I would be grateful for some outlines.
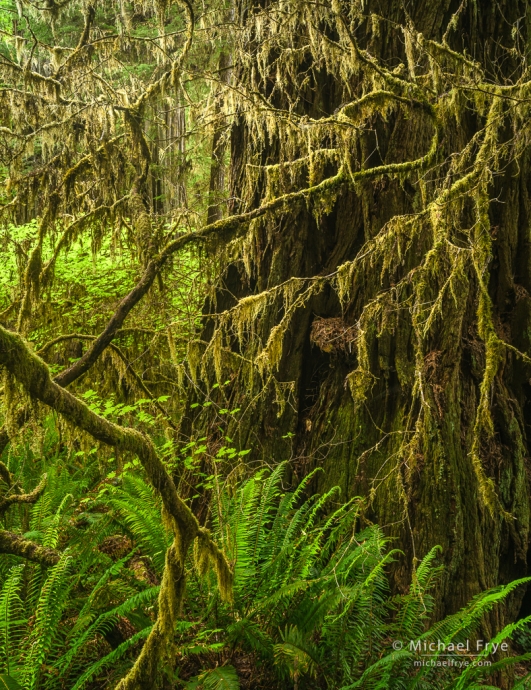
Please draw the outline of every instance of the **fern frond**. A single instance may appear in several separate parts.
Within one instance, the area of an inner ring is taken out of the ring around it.
[[[235,668],[231,666],[221,666],[214,669],[210,669],[201,673],[197,679],[203,689],[205,690],[240,690],[240,684]]]
[[[72,557],[67,553],[63,553],[58,563],[50,569],[41,593],[35,613],[35,622],[29,637],[27,646],[28,650],[23,662],[22,676],[24,685],[31,690],[37,685],[42,665],[53,643],[55,637],[58,633],[58,624],[62,613],[67,601],[70,589],[69,583],[70,569],[72,562]]]
[[[20,625],[25,622],[24,616],[23,603],[20,597],[20,590],[23,578],[24,564],[12,567],[0,593],[0,612],[1,636],[3,643],[0,648],[1,669],[6,671],[8,676],[10,673],[10,668],[13,664],[19,635],[22,631]]]
[[[109,654],[93,663],[79,678],[70,690],[81,690],[93,677],[97,673],[103,668],[112,664],[122,657],[129,648],[133,646],[139,641],[146,638],[151,631],[152,625],[140,631],[121,644]]]
[[[62,676],[67,673],[72,662],[82,649],[84,645],[98,633],[110,628],[118,616],[124,616],[138,608],[146,605],[155,599],[159,592],[161,586],[155,586],[136,594],[114,608],[99,615],[96,619],[85,631],[81,625],[70,642],[70,647],[67,652],[58,659],[54,665]]]

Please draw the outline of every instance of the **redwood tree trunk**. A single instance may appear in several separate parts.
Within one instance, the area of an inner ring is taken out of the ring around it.
[[[276,379],[295,384],[280,417],[273,388],[260,396],[260,377],[251,380],[235,359],[230,396],[231,407],[241,407],[243,416],[228,429],[241,445],[271,463],[290,458],[294,482],[299,480],[311,469],[320,465],[319,489],[340,485],[342,498],[368,496],[365,518],[381,525],[405,553],[393,572],[395,587],[404,590],[410,582],[412,563],[437,544],[442,545],[445,573],[437,594],[437,616],[453,612],[482,590],[527,575],[530,519],[528,438],[531,428],[531,366],[507,351],[489,392],[494,434],[481,441],[481,462],[487,477],[492,479],[501,505],[513,517],[508,519],[497,509],[491,515],[482,502],[471,455],[474,428],[485,365],[485,346],[478,332],[478,284],[471,272],[458,297],[462,304],[460,319],[442,317],[428,336],[422,355],[425,398],[433,420],[411,460],[397,460],[396,452],[407,430],[406,419],[411,410],[416,366],[412,319],[406,304],[372,340],[369,355],[373,384],[364,404],[354,401],[345,380],[357,365],[357,355],[348,338],[364,308],[382,292],[391,292],[430,246],[421,239],[395,272],[376,264],[363,282],[352,285],[348,307],[342,306],[335,291],[326,285],[295,313],[283,342],[283,353]],[[419,206],[419,184],[385,177],[343,189],[330,211],[318,219],[301,204],[265,221],[254,229],[250,276],[239,259],[229,265],[218,287],[215,309],[220,313],[236,304],[236,300],[275,287],[292,277],[327,276],[355,255],[393,216],[416,213]],[[531,289],[529,156],[526,151],[517,162],[508,158],[502,172],[493,178],[489,211],[492,242],[488,281],[495,330],[502,340],[527,353],[531,351]],[[451,49],[477,59],[492,80],[522,72],[519,57],[501,59],[502,47],[513,46],[515,25],[525,33],[526,2],[508,1],[465,3],[446,39]],[[409,16],[392,0],[367,0],[363,13],[383,16],[378,33],[371,33],[370,18],[355,33],[361,46],[400,74],[407,72],[403,32],[395,26],[411,24],[417,32],[440,42],[461,2],[450,0],[408,3]],[[357,153],[366,168],[419,158],[429,147],[432,127],[421,112],[407,119],[396,111],[384,119],[378,115],[357,141]],[[272,133],[265,147],[256,143],[242,118],[233,126],[231,165],[233,199],[243,198],[249,163],[279,163],[282,148]],[[308,63],[309,83],[300,98],[299,114],[315,118],[331,115],[345,102],[345,93],[321,63],[312,71]],[[440,146],[447,156],[467,143],[481,125],[472,111],[448,124]],[[521,588],[489,622],[493,629],[517,617],[526,607]],[[283,315],[281,300],[273,300],[262,313],[255,338],[264,340]],[[265,79],[261,92],[279,107],[286,107],[283,99]],[[201,339],[209,341],[215,328],[213,319],[207,322]],[[250,355],[253,338],[246,348],[233,343],[234,352]],[[194,424],[203,427],[213,419],[204,413]],[[257,206],[265,190],[258,185],[252,204]],[[234,66],[242,81],[250,67]],[[244,210],[234,201],[233,211]]]

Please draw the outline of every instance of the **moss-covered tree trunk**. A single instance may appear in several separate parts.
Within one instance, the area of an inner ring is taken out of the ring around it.
[[[232,377],[229,404],[242,409],[229,434],[269,463],[290,458],[294,482],[318,465],[320,488],[340,485],[343,497],[366,496],[365,518],[381,525],[405,553],[396,566],[393,579],[400,590],[410,581],[412,564],[436,544],[442,545],[446,569],[438,594],[438,615],[454,611],[483,589],[526,575],[530,523],[528,436],[531,431],[531,365],[516,350],[531,354],[531,291],[529,151],[512,119],[511,85],[525,79],[527,3],[506,0],[499,3],[440,0],[408,3],[408,15],[397,2],[368,0],[354,17],[354,7],[336,2],[327,20],[315,9],[306,9],[299,19],[299,47],[312,32],[322,31],[324,47],[356,41],[362,66],[341,78],[337,54],[319,56],[310,50],[275,80],[259,63],[265,53],[271,66],[288,59],[272,38],[268,48],[252,12],[267,24],[270,8],[240,11],[243,24],[255,26],[245,32],[248,60],[235,65],[235,78],[278,110],[271,118],[290,112],[298,123],[292,150],[272,124],[261,139],[245,114],[233,125],[231,158],[233,213],[258,207],[268,198],[314,185],[338,172],[332,160],[312,159],[310,145],[301,169],[291,162],[305,155],[301,144],[313,121],[347,112],[345,104],[383,87],[414,102],[432,72],[440,69],[442,86],[438,95],[435,77],[425,95],[442,123],[434,159],[413,175],[384,174],[364,179],[362,171],[420,159],[431,148],[434,126],[427,107],[382,108],[363,114],[363,125],[352,136],[346,125],[332,123],[319,144],[321,151],[342,137],[353,159],[354,183],[339,184],[331,198],[297,200],[254,223],[228,266],[207,312],[233,310],[231,331],[226,317],[207,320],[198,352],[203,353],[211,383],[220,375]],[[281,339],[282,354],[270,369],[264,367],[263,348],[289,311],[289,326]],[[492,627],[517,617],[523,604],[521,590],[492,621]],[[484,108],[471,105],[475,82],[478,92],[502,88]],[[295,277],[314,280],[295,284],[294,296],[277,287]],[[500,156],[495,164],[486,152],[493,130]],[[217,427],[210,408],[193,423]],[[265,176],[254,175],[255,166],[280,164]],[[244,298],[270,290],[259,306]],[[348,263],[348,280],[329,276]],[[470,154],[471,158],[452,173],[453,160]],[[482,76],[475,81],[468,63],[481,66]],[[370,64],[371,60],[387,72],[384,80]],[[456,104],[441,116],[443,99]],[[226,326],[227,338],[219,336],[220,324]]]

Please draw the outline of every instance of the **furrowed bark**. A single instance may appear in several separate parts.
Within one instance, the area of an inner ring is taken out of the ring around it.
[[[261,54],[257,34],[268,36],[266,12],[256,33],[249,32],[249,53],[235,54],[234,86],[244,88],[258,71],[256,101],[284,110],[296,133],[274,132],[256,107],[254,120],[245,115],[232,129],[230,197],[258,205],[271,190],[300,188],[313,173],[302,157],[337,148],[347,165],[367,167],[368,176],[358,184],[337,191],[329,205],[297,206],[254,226],[249,245],[225,269],[216,297],[207,306],[202,340],[208,343],[201,365],[207,383],[231,377],[230,404],[245,411],[227,427],[241,447],[254,448],[263,461],[290,456],[295,485],[316,465],[325,469],[312,491],[341,486],[342,497],[367,496],[367,517],[381,526],[406,554],[391,570],[394,591],[404,591],[411,581],[413,563],[440,543],[446,568],[435,594],[437,618],[455,612],[482,590],[529,574],[531,532],[529,490],[530,368],[522,353],[530,353],[531,279],[529,240],[529,143],[525,119],[513,121],[513,114],[529,96],[525,56],[511,40],[510,28],[530,11],[524,2],[502,0],[496,5],[461,3],[464,12],[452,19],[457,2],[410,3],[407,15],[399,2],[367,0],[356,22],[338,2],[323,37],[337,53],[324,68],[320,46],[305,23],[307,15],[300,15],[301,41],[286,36],[286,47],[307,51],[299,64],[300,83],[280,67],[289,53],[269,54],[266,41]],[[219,342],[252,361],[294,302],[292,296],[265,301],[244,324],[245,340],[233,334],[240,324],[225,317],[231,308],[243,320],[238,306],[294,279],[325,276],[359,259],[363,267],[316,294],[294,314],[274,372],[278,383],[293,385],[284,409],[277,402],[277,391],[257,375],[252,389],[250,367],[233,367],[233,358],[211,355]],[[437,160],[425,175],[407,175],[367,183],[383,162],[412,160],[425,150],[432,126],[427,116],[433,108],[440,124]],[[519,592],[489,617],[492,631],[531,612],[531,594]],[[205,432],[213,427],[214,409],[189,411],[187,433]],[[352,337],[344,348],[312,337],[318,321]],[[363,396],[347,386],[359,373],[367,374]],[[445,98],[454,86],[463,106],[446,109]],[[472,104],[471,92],[486,97],[484,110]],[[350,62],[353,74],[345,78],[336,65]],[[515,45],[501,60],[498,45]],[[270,89],[274,79],[283,79],[283,90]],[[311,62],[318,67],[313,78],[306,82]],[[332,138],[343,131],[345,147]],[[249,192],[249,169],[257,175]],[[296,98],[296,117],[287,112]],[[527,45],[530,30],[524,29],[521,38]],[[327,133],[319,142],[317,126]],[[252,336],[245,331],[252,320]]]

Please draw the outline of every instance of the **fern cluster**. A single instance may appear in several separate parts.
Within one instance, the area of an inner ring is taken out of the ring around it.
[[[262,470],[243,478],[213,476],[208,528],[234,568],[233,601],[225,601],[198,545],[188,565],[186,604],[175,632],[174,645],[160,674],[167,687],[195,689],[277,688],[281,690],[320,688],[341,689],[474,688],[504,666],[527,660],[531,654],[492,659],[492,666],[445,667],[416,665],[420,654],[407,646],[409,641],[456,643],[473,638],[486,613],[523,581],[483,593],[458,613],[430,626],[432,603],[430,593],[439,573],[436,547],[417,565],[408,593],[390,596],[387,567],[399,556],[377,525],[361,524],[361,498],[342,503],[336,490],[308,497],[312,473],[293,491],[288,487],[284,463],[272,470]],[[31,490],[46,470],[47,486],[35,506],[13,506],[4,516],[4,526],[27,535],[38,543],[62,551],[58,563],[49,569],[8,555],[1,558],[0,623],[0,678],[7,688],[56,690],[113,687],[131,666],[156,617],[156,601],[171,534],[161,521],[159,500],[135,467],[103,479],[96,457],[80,471],[71,457],[52,452],[51,445],[38,461],[27,448],[11,458],[11,471],[25,491]],[[494,639],[499,641],[527,631],[527,619],[505,629]],[[393,641],[403,642],[403,649],[393,649]],[[526,675],[515,687],[526,687]]]

